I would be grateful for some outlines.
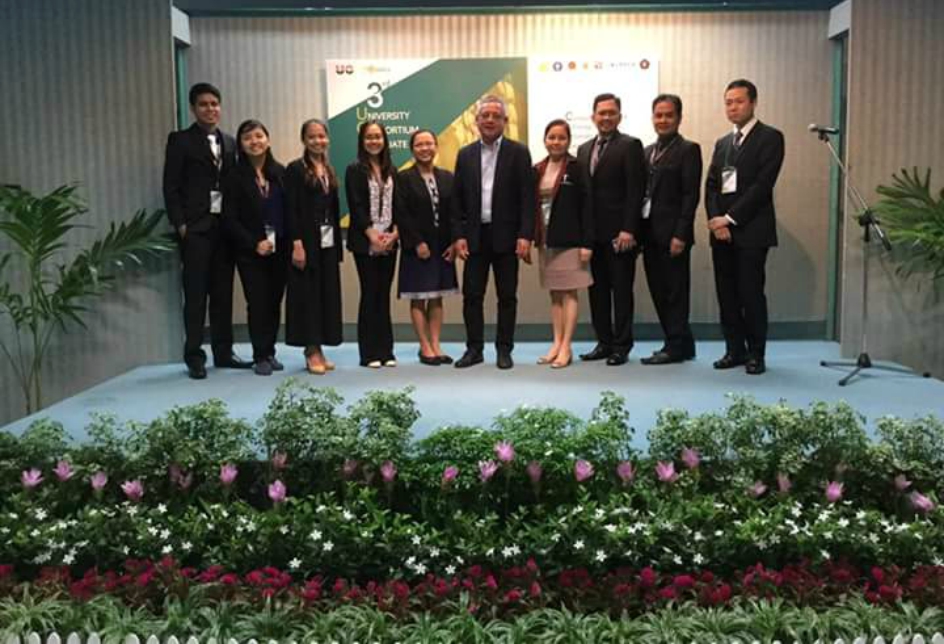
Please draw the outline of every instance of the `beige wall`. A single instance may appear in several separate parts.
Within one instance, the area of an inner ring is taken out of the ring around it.
[[[826,309],[826,248],[828,221],[828,158],[818,141],[805,131],[808,123],[827,121],[830,113],[831,51],[827,36],[828,12],[592,13],[315,18],[192,18],[191,81],[210,80],[224,91],[225,119],[229,129],[251,115],[269,125],[277,157],[286,161],[298,155],[297,127],[304,118],[326,116],[324,59],[329,58],[489,57],[539,54],[619,56],[641,53],[661,59],[661,89],[680,94],[685,102],[684,134],[702,144],[707,166],[714,140],[727,130],[720,99],[726,82],[737,77],[751,77],[760,87],[759,117],[784,131],[787,143],[786,160],[776,193],[781,245],[768,262],[771,321],[823,321]],[[712,322],[718,318],[705,231],[699,224],[693,264],[692,320]],[[523,268],[519,296],[519,323],[545,323],[548,318],[546,294],[539,289],[535,268]],[[346,262],[343,276],[346,322],[356,318],[357,284],[352,262]],[[640,269],[636,289],[639,321],[656,320]],[[461,322],[461,307],[457,300],[447,303],[447,322]],[[406,321],[407,305],[400,303],[395,306],[398,321]]]
[[[944,103],[944,39],[940,38],[944,23],[944,3],[939,0],[853,0],[850,40],[848,115],[848,161],[852,178],[869,202],[876,200],[875,186],[890,183],[893,172],[914,166],[932,169],[932,181],[938,191],[944,184],[944,121],[941,117],[941,107]],[[944,285],[931,283],[926,274],[905,279],[895,274],[895,266],[884,253],[874,254],[869,275],[870,323],[867,327],[871,358],[894,360],[941,377],[944,372]],[[842,346],[844,354],[852,356],[860,351],[863,252],[860,229],[850,217],[846,219],[843,259]]]
[[[103,234],[109,222],[129,218],[137,209],[162,207],[160,186],[164,139],[174,124],[174,82],[169,0],[31,0],[27,2],[0,0],[0,40],[4,52],[0,60],[0,84],[4,95],[3,133],[0,137],[0,180],[43,192],[68,182],[80,182],[90,210],[81,222],[95,228],[74,230],[69,239],[82,245]],[[144,279],[132,281],[118,293],[93,303],[87,331],[75,326],[50,349],[45,369],[44,397],[48,404],[143,363],[176,359],[180,351],[182,329],[175,263],[170,257]],[[24,414],[23,398],[5,361],[0,362],[0,426]],[[18,285],[22,279],[19,268],[6,268],[1,278]],[[13,340],[8,320],[0,317],[0,333],[5,341]]]

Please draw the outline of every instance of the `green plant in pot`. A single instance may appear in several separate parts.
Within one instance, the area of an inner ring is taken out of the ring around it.
[[[922,176],[916,167],[909,172],[906,168],[894,175],[890,186],[880,185],[876,190],[881,197],[874,209],[882,225],[886,228],[889,238],[899,251],[896,256],[901,262],[900,269],[903,274],[909,275],[915,272],[930,272],[935,280],[944,276],[944,188],[935,196],[931,191],[930,168]]]
[[[11,366],[24,397],[26,412],[31,413],[42,407],[42,372],[44,355],[57,331],[65,331],[70,323],[84,326],[82,317],[88,310],[89,299],[101,295],[115,283],[115,277],[129,263],[140,264],[143,257],[172,249],[171,240],[157,231],[164,212],[140,210],[130,220],[111,224],[107,233],[85,248],[69,253],[68,234],[81,225],[75,222],[88,210],[78,197],[76,185],[65,185],[39,196],[19,186],[0,185],[0,234],[6,240],[1,244],[8,249],[0,255],[0,350]],[[9,278],[18,263],[21,278],[14,282]]]

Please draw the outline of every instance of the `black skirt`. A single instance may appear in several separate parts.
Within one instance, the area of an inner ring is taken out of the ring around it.
[[[426,300],[459,293],[455,264],[446,261],[442,256],[442,250],[430,245],[431,256],[425,260],[419,258],[416,254],[415,249],[402,249],[399,269],[398,292],[398,297],[402,299]]]
[[[334,346],[341,344],[343,337],[340,270],[338,253],[342,250],[336,244],[333,248],[321,249],[303,270],[292,265],[289,270],[286,299],[286,343],[291,346],[329,345]]]

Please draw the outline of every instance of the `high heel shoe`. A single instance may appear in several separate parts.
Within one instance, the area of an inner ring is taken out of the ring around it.
[[[324,366],[327,371],[331,371],[335,370],[336,366],[337,365],[333,362],[326,359],[324,363]]]
[[[573,355],[569,355],[566,361],[555,360],[552,362],[550,364],[551,369],[560,369],[565,368],[571,365],[573,359]]]
[[[317,375],[325,375],[327,369],[325,364],[319,363],[314,363],[310,361],[306,361],[306,369],[310,374]]]

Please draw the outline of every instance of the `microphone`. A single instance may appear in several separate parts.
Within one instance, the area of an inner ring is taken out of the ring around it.
[[[838,128],[816,125],[818,124],[811,124],[807,127],[810,132],[814,132],[820,134],[838,135],[840,132]]]

